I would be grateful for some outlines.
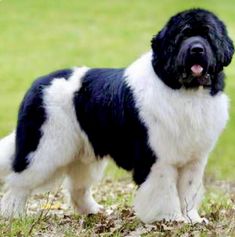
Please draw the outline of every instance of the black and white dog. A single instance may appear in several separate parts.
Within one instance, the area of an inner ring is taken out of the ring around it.
[[[118,166],[133,172],[133,179],[139,186],[134,203],[134,208],[138,217],[146,223],[164,219],[168,220],[202,222],[197,210],[202,196],[203,188],[203,175],[209,153],[213,148],[228,119],[228,97],[223,93],[224,85],[223,68],[231,62],[234,48],[225,26],[213,13],[200,9],[194,9],[181,12],[170,19],[166,25],[152,40],[152,50],[126,68],[116,69],[103,68],[93,69],[82,67],[58,71],[36,80],[25,96],[20,107],[16,131],[0,141],[0,175],[5,178],[7,191],[1,201],[1,213],[5,216],[20,215],[24,210],[27,198],[35,190],[46,185],[64,174],[67,176],[72,203],[80,213],[97,213],[101,208],[92,197],[91,186],[102,177],[106,162],[106,157],[112,157]]]

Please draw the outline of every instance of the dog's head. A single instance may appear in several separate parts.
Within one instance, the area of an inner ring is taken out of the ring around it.
[[[232,41],[229,37],[224,23],[220,20],[212,13],[208,11],[200,9],[194,9],[181,12],[171,18],[164,28],[152,39],[153,60],[152,61],[154,69],[160,78],[171,88],[178,89],[182,87],[189,88],[196,88],[200,86],[211,87],[211,93],[214,94],[223,89],[223,77],[222,75],[223,67],[228,65],[231,61],[234,51],[234,47]]]

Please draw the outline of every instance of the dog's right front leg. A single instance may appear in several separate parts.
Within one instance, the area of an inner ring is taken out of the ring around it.
[[[167,221],[186,221],[181,212],[180,203],[177,188],[177,175],[178,177],[177,169],[171,166],[161,163],[157,161],[152,167],[149,175],[144,183],[142,183],[137,192],[134,204],[134,208],[138,217],[145,223],[151,223],[155,221],[159,221],[164,219]]]

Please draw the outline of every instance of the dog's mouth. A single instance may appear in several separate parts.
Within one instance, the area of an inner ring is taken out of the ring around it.
[[[177,58],[178,67],[177,69],[179,73],[180,81],[184,86],[189,88],[198,87],[202,86],[205,87],[211,86],[211,60],[212,54],[211,49],[208,42],[203,38],[199,36],[190,37],[182,42]]]
[[[195,64],[190,68],[192,76],[196,79],[199,85],[204,86],[210,86],[211,84],[211,79],[210,74],[206,73],[207,70],[201,65],[199,64]]]
[[[201,65],[197,64],[194,64],[191,68],[192,75],[195,77],[201,77],[204,69]]]
[[[182,76],[179,81],[187,87],[190,85],[194,85],[194,87],[202,86],[205,87],[211,86],[211,77],[209,73],[208,74],[208,69],[206,65],[195,63],[196,64],[192,64],[192,66],[187,67],[187,68],[182,75]]]

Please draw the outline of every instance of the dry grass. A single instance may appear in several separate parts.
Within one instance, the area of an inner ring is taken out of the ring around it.
[[[56,193],[40,195],[36,195],[29,200],[28,209],[30,214],[27,218],[19,220],[7,221],[0,219],[0,236],[53,236],[60,237],[85,236],[151,236],[235,236],[235,185],[231,183],[221,182],[209,182],[207,186],[208,191],[201,208],[201,214],[210,220],[210,225],[205,225],[201,224],[189,225],[178,223],[157,222],[153,224],[144,224],[135,217],[131,204],[136,187],[128,178],[117,181],[106,179],[94,190],[96,199],[105,206],[106,211],[97,215],[81,216],[75,213],[64,200],[63,192],[60,190]]]

